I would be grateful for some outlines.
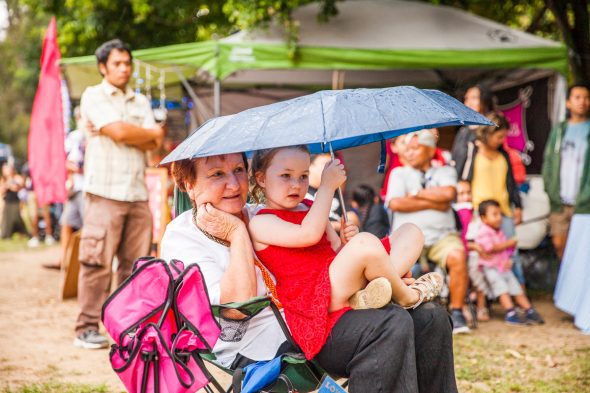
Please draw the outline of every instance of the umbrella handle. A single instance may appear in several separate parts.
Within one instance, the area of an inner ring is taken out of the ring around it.
[[[343,217],[344,217],[344,222],[348,224],[349,220],[348,219],[346,210],[344,202],[343,194],[340,185],[337,190]],[[335,157],[332,147],[331,143],[329,141],[328,143],[329,149],[332,161],[334,161]]]

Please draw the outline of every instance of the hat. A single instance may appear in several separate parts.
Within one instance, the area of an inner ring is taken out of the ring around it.
[[[418,144],[434,148],[436,148],[437,144],[437,139],[435,135],[429,129],[426,129],[407,134],[405,142],[408,144],[415,135],[418,139]]]

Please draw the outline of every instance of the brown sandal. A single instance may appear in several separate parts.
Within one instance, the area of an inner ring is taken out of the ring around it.
[[[414,309],[424,302],[427,302],[432,300],[439,295],[443,286],[443,277],[438,273],[432,272],[421,276],[413,283],[408,287],[415,290],[419,292],[419,297],[418,301],[414,304],[403,308],[407,309]]]

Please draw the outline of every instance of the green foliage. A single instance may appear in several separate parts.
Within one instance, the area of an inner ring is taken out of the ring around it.
[[[136,49],[219,38],[239,29],[268,26],[274,22],[285,28],[290,57],[296,60],[299,35],[299,22],[293,18],[293,9],[311,3],[318,3],[318,20],[325,21],[337,14],[338,0],[82,0],[0,0],[6,2],[9,10],[10,24],[6,39],[0,43],[0,84],[3,88],[0,92],[0,142],[10,143],[18,157],[25,158],[29,118],[37,83],[43,33],[52,14],[57,18],[58,41],[63,57],[92,54],[101,43],[116,37],[120,38]],[[513,27],[553,39],[563,39],[575,52],[572,61],[576,81],[587,77],[590,73],[590,54],[585,52],[589,37],[577,37],[584,31],[584,18],[578,7],[575,12],[572,4],[588,4],[586,0],[573,1],[535,0],[512,0],[491,2],[487,0],[421,0],[435,4],[454,6]],[[563,30],[563,15],[573,25],[574,20],[578,20],[578,30],[571,28],[569,34]],[[208,14],[197,18],[198,10],[208,9]],[[556,12],[563,8],[564,12]]]
[[[261,27],[268,27],[270,23],[278,23],[284,27],[286,34],[286,41],[289,48],[289,56],[293,59],[296,55],[297,44],[299,37],[299,22],[292,17],[292,12],[297,8],[310,3],[320,3],[320,10],[318,16],[319,21],[326,21],[332,16],[337,15],[336,0],[227,0],[223,7],[223,11],[227,15],[230,22],[235,24],[239,29],[248,29],[256,26]]]

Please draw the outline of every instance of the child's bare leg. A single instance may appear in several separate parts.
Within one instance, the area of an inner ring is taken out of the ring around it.
[[[476,298],[477,303],[477,307],[478,309],[482,309],[486,308],[486,300],[485,295],[483,291],[477,290],[476,292],[477,300]]]
[[[515,296],[515,301],[519,306],[525,310],[527,310],[531,308],[531,305],[528,299],[525,294],[522,294]]]
[[[389,238],[391,246],[391,250],[389,256],[391,262],[396,269],[400,277],[404,276],[409,271],[419,258],[423,248],[424,242],[424,236],[421,230],[414,224],[407,223],[402,225],[390,234]]]
[[[515,307],[510,296],[508,293],[503,293],[505,294],[501,294],[498,299],[501,305],[505,310],[509,310]]]
[[[330,311],[339,309],[348,305],[348,299],[356,292],[366,286],[367,282],[380,277],[384,277],[390,282],[392,289],[392,299],[402,306],[414,305],[419,299],[419,293],[415,290],[408,287],[402,280],[397,270],[391,262],[379,239],[368,233],[359,233],[349,241],[338,254],[330,266],[329,271],[331,283],[331,302],[329,307]]]

